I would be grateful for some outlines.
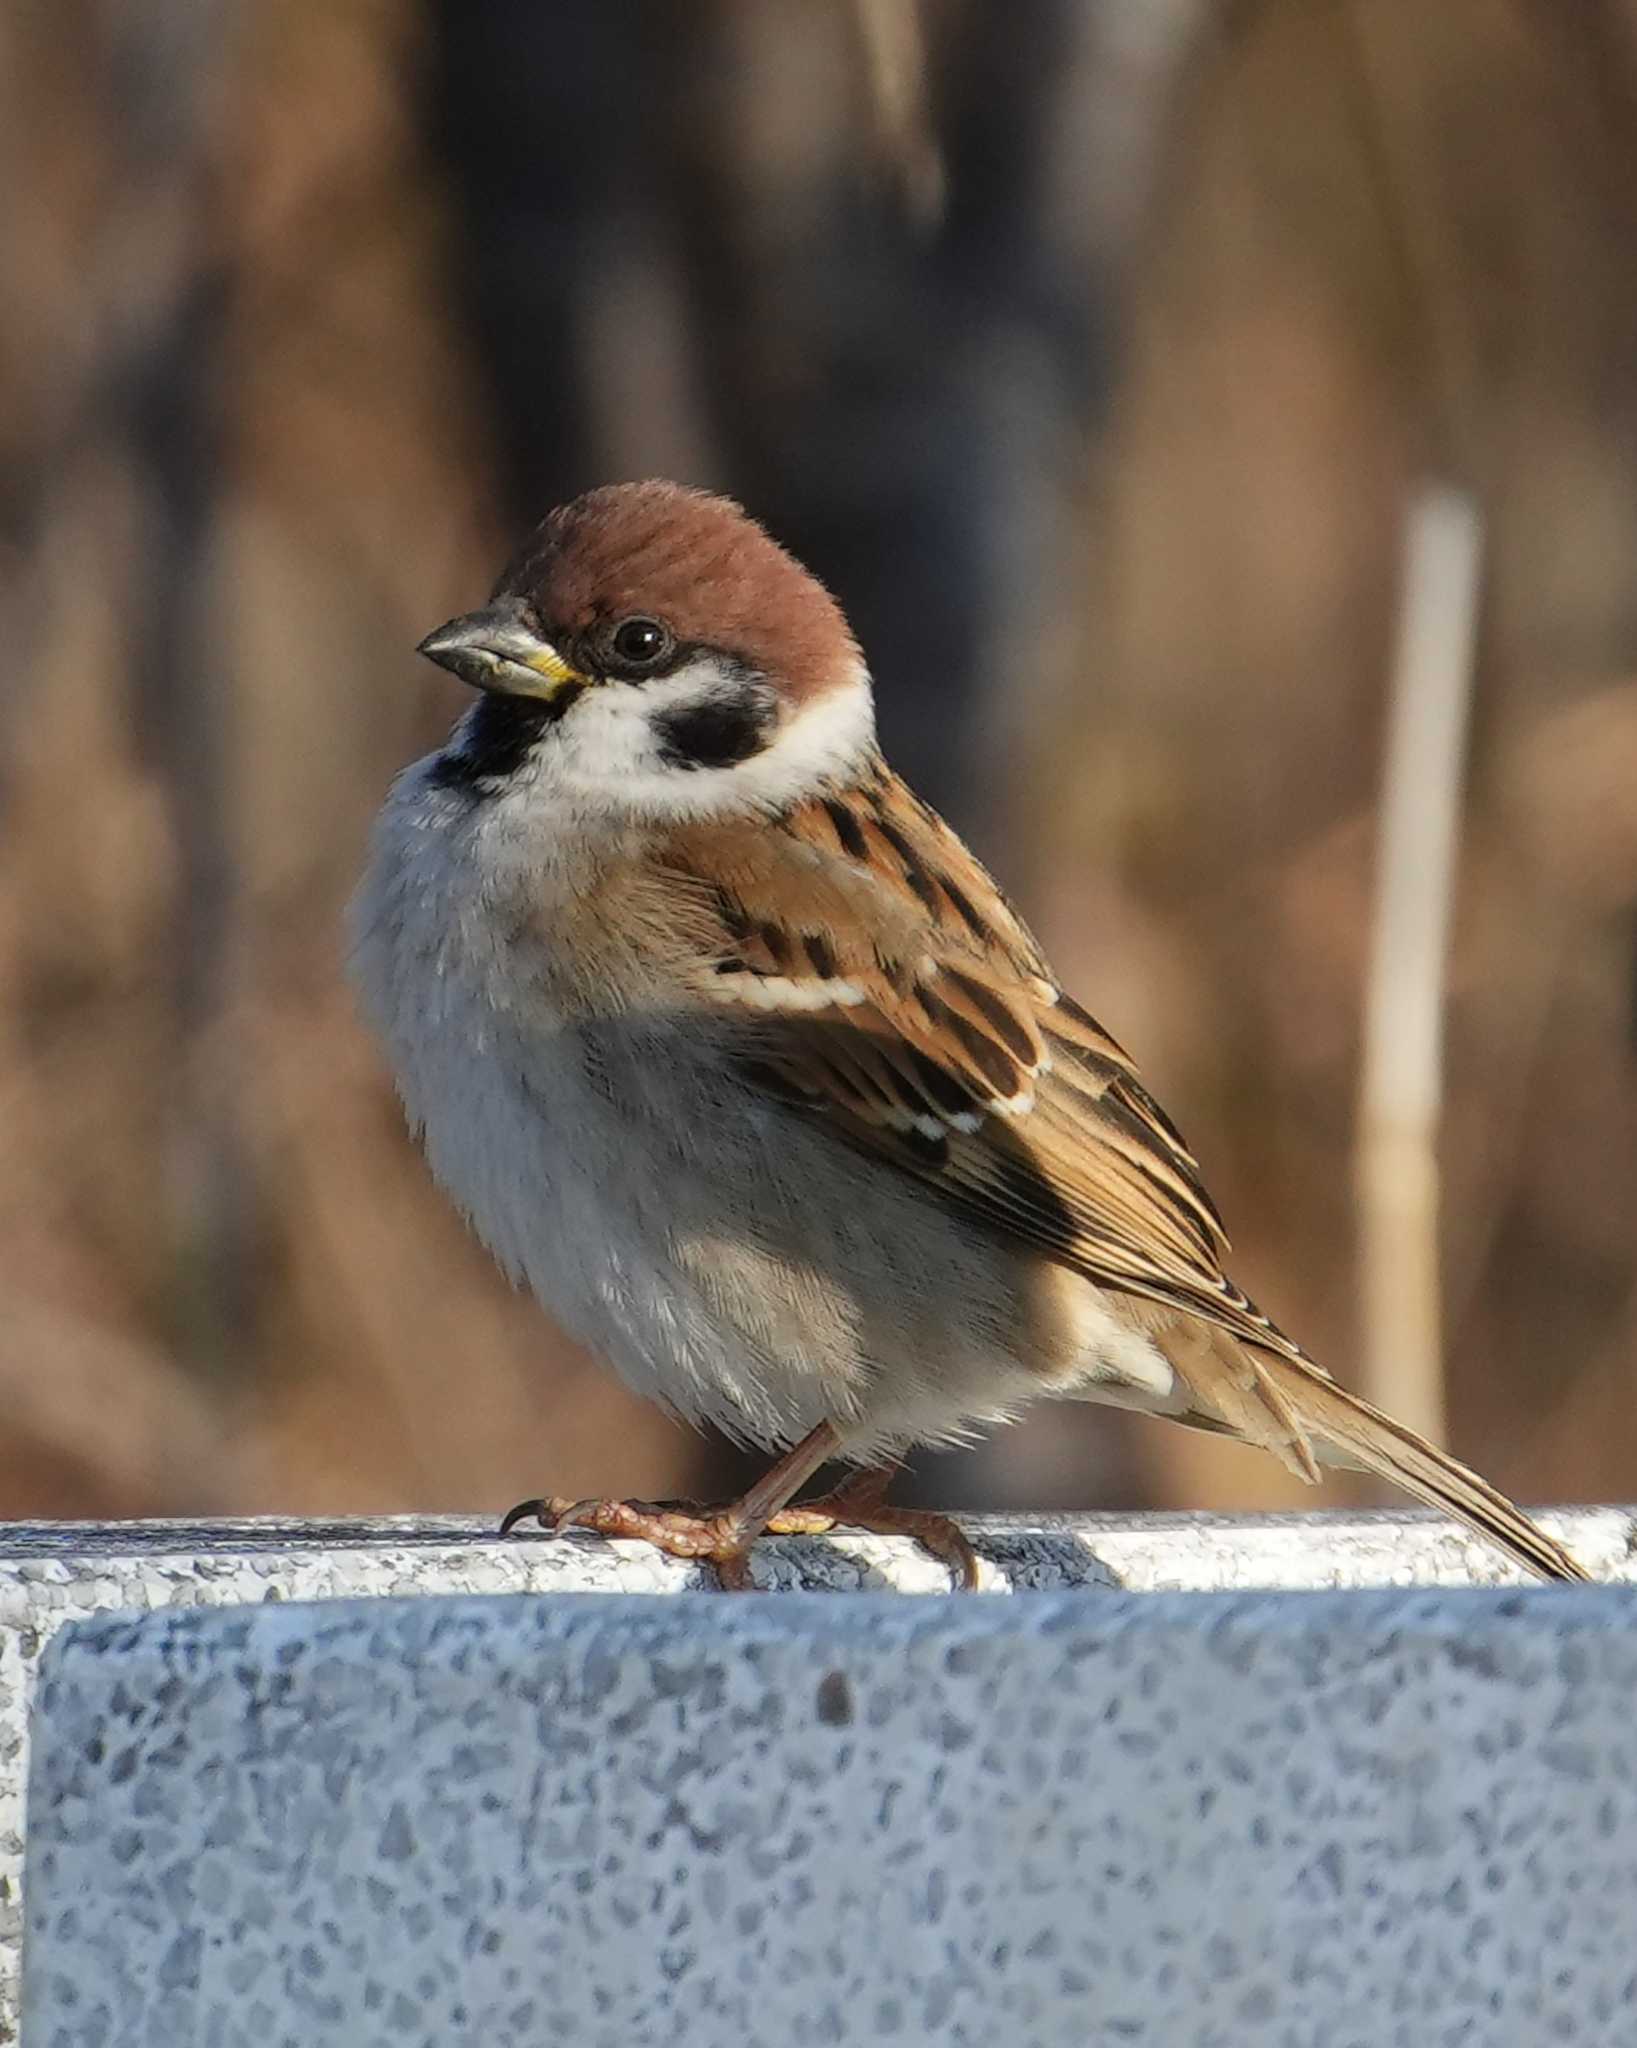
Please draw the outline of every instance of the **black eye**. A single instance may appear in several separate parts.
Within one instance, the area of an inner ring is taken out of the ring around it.
[[[666,628],[657,621],[646,617],[632,617],[620,622],[613,632],[610,642],[611,650],[618,661],[627,669],[650,669],[667,656],[672,649],[672,638]]]

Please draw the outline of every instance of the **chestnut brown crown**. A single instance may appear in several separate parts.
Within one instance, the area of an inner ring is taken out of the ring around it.
[[[593,641],[629,620],[653,620],[672,636],[678,650],[705,649],[741,660],[797,705],[858,674],[859,649],[839,605],[822,584],[731,499],[663,480],[599,486],[549,513],[508,566],[495,590],[495,599],[520,601],[549,641],[564,648]]]

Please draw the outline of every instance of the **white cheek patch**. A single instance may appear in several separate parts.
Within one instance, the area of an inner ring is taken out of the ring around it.
[[[573,791],[616,789],[659,772],[661,766],[651,722],[657,696],[666,684],[594,683],[569,711],[542,748],[542,767],[552,782]]]
[[[816,702],[789,713],[768,690],[771,737],[745,758],[725,765],[696,765],[686,751],[689,736],[705,732],[714,717],[730,722],[745,706],[747,679],[743,672],[703,656],[667,677],[640,684],[613,682],[594,684],[543,737],[531,763],[534,785],[630,820],[681,821],[782,808],[830,782],[845,779],[874,746],[874,724],[869,677],[859,662]]]

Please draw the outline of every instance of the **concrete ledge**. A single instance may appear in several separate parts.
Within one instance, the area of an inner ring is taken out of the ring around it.
[[[704,1575],[637,1545],[608,1545],[588,1537],[498,1542],[489,1518],[445,1517],[282,1523],[277,1521],[0,1524],[0,2044],[15,2041],[28,1708],[41,1648],[65,1622],[112,1611],[372,1595],[531,1592],[681,1592],[704,1585]],[[1478,1584],[1504,1579],[1508,1570],[1491,1551],[1442,1518],[1424,1514],[1323,1514],[1228,1518],[1181,1515],[972,1518],[990,1589],[1104,1588],[1205,1590]],[[769,1542],[758,1551],[757,1575],[767,1585],[825,1590],[943,1591],[946,1575],[912,1545],[861,1536]],[[1600,1577],[1634,1576],[1637,1511],[1608,1508],[1562,1511],[1544,1518]]]
[[[1151,2048],[1610,2047],[1637,2034],[1637,1590],[1554,1589],[1314,1596],[1049,1595],[1031,1600],[397,1600],[79,1622],[46,1655],[31,1777],[25,2036],[31,2048],[124,2041],[233,2048],[710,2044],[1151,2044]]]

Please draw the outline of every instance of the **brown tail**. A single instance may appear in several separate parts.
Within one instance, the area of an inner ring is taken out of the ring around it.
[[[1411,1495],[1464,1521],[1527,1569],[1549,1580],[1584,1581],[1590,1576],[1564,1548],[1488,1482],[1413,1431],[1333,1382],[1308,1360],[1260,1350],[1255,1361],[1267,1403],[1350,1461],[1391,1482]]]

